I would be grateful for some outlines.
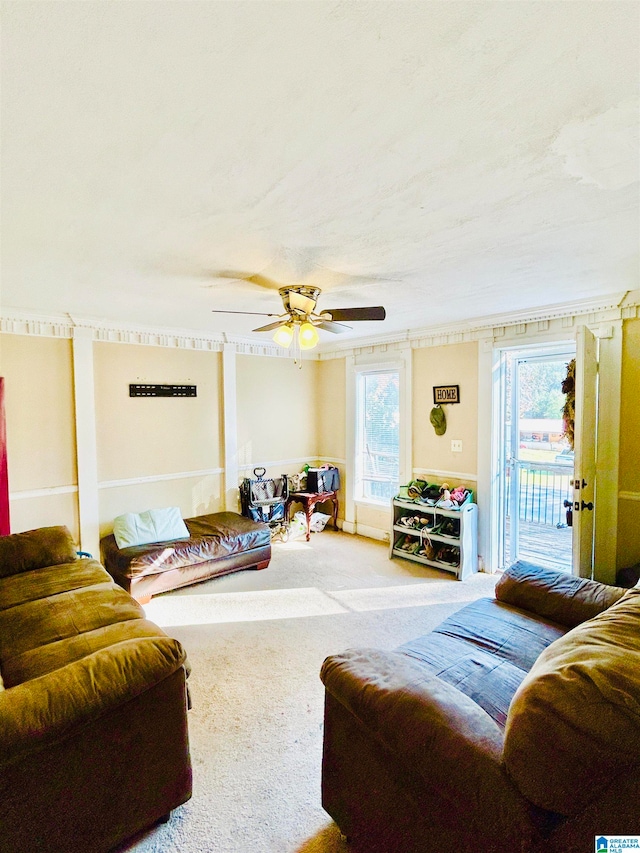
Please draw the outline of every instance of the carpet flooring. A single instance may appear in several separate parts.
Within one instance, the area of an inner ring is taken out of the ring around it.
[[[318,675],[324,657],[356,645],[390,649],[428,631],[465,603],[493,593],[495,577],[479,573],[460,583],[452,575],[399,559],[389,560],[387,544],[327,529],[310,539],[274,544],[272,562],[266,570],[236,573],[154,598],[145,608],[147,616],[184,644],[192,667],[190,681],[193,709],[188,713],[194,780],[193,799],[173,813],[170,821],[147,832],[122,849],[130,853],[347,853],[347,846],[320,803],[320,784],[324,690]]]

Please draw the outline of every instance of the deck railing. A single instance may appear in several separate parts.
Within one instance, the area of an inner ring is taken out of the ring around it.
[[[519,490],[519,516],[520,520],[542,525],[555,526],[566,526],[566,510],[563,500],[572,500],[572,489],[573,469],[566,465],[560,464],[531,462],[518,460],[514,463],[518,467]],[[398,477],[398,454],[375,452],[370,451],[366,460],[362,477],[365,497],[381,500],[387,499],[393,495],[397,489]],[[511,468],[508,468],[506,479],[506,504],[508,517],[511,504]]]
[[[519,483],[519,493],[518,497],[519,515],[520,520],[543,525],[558,526],[566,526],[566,510],[564,500],[572,501],[572,489],[573,469],[561,464],[548,464],[520,461],[516,461]],[[506,483],[507,495],[506,505],[509,513],[512,483],[510,467],[507,471]]]

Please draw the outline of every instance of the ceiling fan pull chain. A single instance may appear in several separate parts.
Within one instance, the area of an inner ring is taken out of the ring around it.
[[[296,329],[296,333],[294,335],[293,347],[292,352],[294,360],[294,365],[298,367],[298,369],[302,369],[302,354],[299,339],[298,329]]]

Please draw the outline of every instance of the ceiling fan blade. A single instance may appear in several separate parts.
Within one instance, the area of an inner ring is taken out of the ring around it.
[[[280,320],[252,330],[254,332],[265,332],[277,329],[284,324],[284,320],[280,318]]]
[[[269,317],[278,316],[282,316],[275,313],[256,312],[240,311],[229,310],[219,309],[211,309],[211,313],[223,313],[240,314],[258,316],[265,316]]]
[[[335,309],[329,309],[321,311],[321,317],[328,315],[328,319],[336,321],[361,321],[384,320],[386,316],[385,308],[380,305],[375,307]]]
[[[352,327],[339,323],[331,321],[321,319],[318,321],[314,321],[313,324],[316,327],[327,331],[339,334],[351,329]]]

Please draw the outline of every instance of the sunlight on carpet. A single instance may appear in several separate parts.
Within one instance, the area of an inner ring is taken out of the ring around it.
[[[359,612],[407,607],[414,607],[457,602],[461,604],[475,600],[477,596],[477,592],[474,587],[462,587],[450,581],[444,581],[425,584],[406,585],[391,587],[378,587],[367,589],[352,589],[326,593],[350,610]]]
[[[323,591],[317,588],[300,588],[179,596],[163,596],[155,598],[144,606],[145,616],[164,628],[183,626],[285,619],[332,615],[341,613],[416,607],[458,602],[462,604],[478,597],[473,587],[464,588],[450,581],[421,584],[329,591]]]
[[[296,588],[233,593],[218,593],[177,597],[165,596],[152,599],[144,608],[147,617],[163,628],[192,625],[271,620],[330,615],[347,612],[342,605],[317,588]]]

